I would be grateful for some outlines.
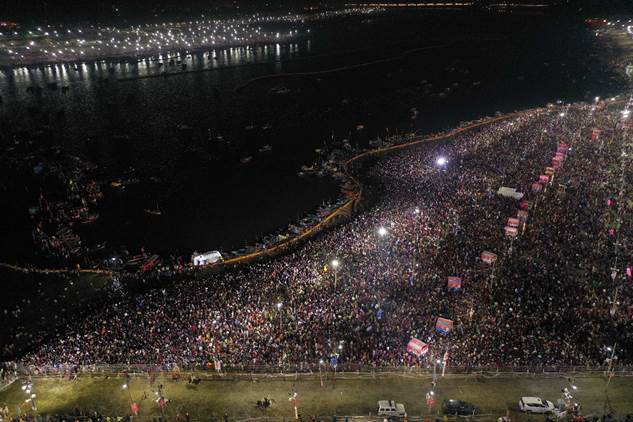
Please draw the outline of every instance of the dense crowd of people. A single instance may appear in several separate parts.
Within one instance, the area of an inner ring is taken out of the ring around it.
[[[24,358],[24,363],[40,369],[56,365],[89,365],[103,363],[126,363],[212,367],[352,365],[373,366],[421,366],[447,353],[449,367],[562,365],[601,365],[610,357],[628,364],[633,346],[631,294],[633,287],[626,257],[631,248],[630,216],[633,202],[626,200],[633,176],[625,154],[630,133],[622,125],[622,106],[580,104],[528,111],[449,139],[401,150],[355,169],[363,181],[366,206],[347,224],[337,227],[286,256],[246,268],[199,277],[171,287],[126,297],[100,308],[45,343]],[[502,186],[517,188],[529,202],[528,219],[515,239],[504,235],[505,220],[516,216],[520,201],[496,194]],[[532,183],[536,182],[562,142],[568,145],[567,159],[541,193],[532,192]],[[429,344],[429,353],[419,358],[407,352],[406,345],[413,336]],[[435,330],[438,316],[454,321],[448,334]],[[464,285],[457,291],[447,289],[447,277],[460,276]],[[492,265],[481,261],[481,251],[493,251],[499,258]],[[600,136],[592,136],[592,128],[603,128]]]

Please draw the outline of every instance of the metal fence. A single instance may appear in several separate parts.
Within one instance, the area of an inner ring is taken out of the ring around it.
[[[6,363],[15,376],[37,376],[94,375],[104,374],[113,375],[160,374],[167,376],[182,377],[190,372],[207,378],[216,376],[253,377],[309,377],[323,375],[345,377],[371,377],[392,375],[425,377],[433,375],[433,366],[374,366],[349,363],[339,364],[335,367],[327,363],[276,366],[258,365],[243,365],[215,367],[211,361],[206,364],[187,365],[169,364],[158,365],[146,364],[120,364],[76,365],[66,364],[41,366]],[[488,377],[503,375],[553,376],[568,375],[580,376],[605,375],[609,372],[616,376],[633,376],[633,365],[617,365],[611,368],[607,366],[549,366],[535,365],[533,366],[501,366],[497,367],[485,366],[449,366],[446,371],[447,376],[471,375]]]

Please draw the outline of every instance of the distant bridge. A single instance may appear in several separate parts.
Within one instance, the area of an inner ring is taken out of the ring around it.
[[[474,1],[465,1],[461,2],[449,1],[444,2],[430,2],[408,3],[347,3],[346,7],[369,8],[442,8],[469,7],[477,5]],[[546,3],[539,3],[523,2],[519,0],[512,2],[487,3],[483,6],[494,9],[499,8],[544,8],[550,5]]]

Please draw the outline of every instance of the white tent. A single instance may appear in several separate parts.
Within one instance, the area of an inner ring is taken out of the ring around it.
[[[505,187],[500,187],[498,191],[497,192],[498,195],[505,197],[513,198],[518,200],[523,198],[524,194],[520,192],[517,192],[515,188]]]
[[[220,252],[216,251],[212,251],[200,254],[194,253],[192,256],[192,262],[194,266],[199,266],[206,265],[218,262],[223,260],[222,256],[221,256]]]

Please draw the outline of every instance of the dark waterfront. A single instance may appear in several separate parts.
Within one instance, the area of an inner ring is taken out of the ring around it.
[[[116,251],[124,246],[134,254],[144,247],[147,251],[178,256],[209,249],[232,250],[292,223],[325,201],[335,201],[340,193],[336,181],[325,178],[297,176],[301,165],[311,165],[316,159],[315,149],[332,140],[350,139],[352,145],[366,146],[369,139],[405,131],[430,132],[454,126],[461,121],[556,101],[572,101],[615,93],[620,86],[613,69],[600,64],[608,58],[589,29],[580,22],[568,23],[544,16],[492,15],[470,20],[469,12],[419,13],[391,12],[307,23],[308,32],[285,44],[215,50],[218,61],[198,53],[184,60],[190,73],[159,78],[136,78],[156,71],[154,62],[142,62],[135,72],[130,64],[115,64],[114,73],[108,72],[110,64],[83,64],[78,72],[68,65],[8,70],[0,72],[0,119],[5,147],[12,142],[14,133],[35,131],[44,127],[49,135],[46,141],[99,166],[91,175],[103,186],[104,197],[98,207],[100,219],[80,229],[81,238],[88,247],[106,241],[108,250]],[[25,263],[34,258],[31,237],[33,226],[27,211],[37,200],[36,183],[16,173],[3,175],[3,232],[9,241],[2,244],[3,261]],[[249,81],[267,74],[323,71],[389,58],[393,60],[331,73]],[[28,86],[44,86],[54,81],[68,90],[44,90],[40,97],[27,92]],[[220,151],[213,144],[219,135],[231,144]],[[111,187],[118,179],[131,182],[123,190]],[[160,217],[144,212],[159,207]],[[259,152],[264,145],[271,145],[271,151]]]

